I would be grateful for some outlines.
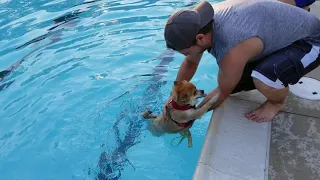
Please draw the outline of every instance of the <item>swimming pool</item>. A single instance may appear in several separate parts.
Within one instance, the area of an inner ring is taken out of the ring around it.
[[[193,135],[193,148],[188,148],[186,140],[177,147],[171,146],[171,140],[179,135],[167,135],[160,137],[153,137],[146,129],[146,122],[139,116],[147,107],[156,112],[161,112],[162,106],[169,94],[179,66],[183,59],[182,55],[166,50],[163,35],[164,23],[172,12],[179,8],[192,8],[197,1],[150,0],[104,1],[66,1],[61,0],[21,1],[0,0],[0,153],[0,169],[1,179],[154,179],[192,179],[205,136],[211,113],[207,113],[201,120],[196,122],[191,130]],[[206,53],[192,82],[207,92],[217,85],[216,78],[217,66],[213,57]]]

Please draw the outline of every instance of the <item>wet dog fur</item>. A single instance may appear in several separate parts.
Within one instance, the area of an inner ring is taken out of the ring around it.
[[[166,133],[171,134],[175,133],[179,133],[183,136],[188,136],[189,142],[189,146],[190,148],[191,134],[189,130],[192,125],[187,127],[183,127],[179,126],[176,122],[181,123],[187,123],[188,121],[200,119],[211,107],[217,99],[218,95],[216,95],[200,108],[197,108],[185,110],[179,110],[175,109],[169,104],[163,108],[163,113],[159,115],[155,115],[149,110],[143,113],[143,118],[151,120],[149,124],[147,129],[155,136],[160,136]],[[194,106],[198,103],[198,99],[206,96],[203,90],[198,90],[195,85],[189,82],[184,80],[185,81],[174,81],[174,85],[172,90],[171,95],[172,100],[176,102],[180,106]]]

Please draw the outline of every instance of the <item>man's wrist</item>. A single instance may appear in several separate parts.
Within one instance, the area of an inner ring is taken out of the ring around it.
[[[219,106],[226,100],[229,95],[224,93],[225,92],[223,92],[218,88],[219,89],[218,92],[218,98],[216,102],[214,103],[210,109],[215,109]]]

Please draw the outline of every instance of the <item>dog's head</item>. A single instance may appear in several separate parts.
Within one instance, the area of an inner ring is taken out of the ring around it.
[[[174,86],[172,92],[172,96],[174,101],[175,101],[180,105],[184,106],[188,105],[195,106],[198,102],[198,98],[201,98],[206,96],[206,93],[205,95],[204,90],[198,90],[195,85],[185,80],[181,81],[174,81]]]

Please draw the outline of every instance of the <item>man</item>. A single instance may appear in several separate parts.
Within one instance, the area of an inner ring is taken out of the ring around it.
[[[192,10],[181,10],[171,15],[166,24],[164,35],[168,47],[181,53],[186,56],[180,68],[176,80],[191,80],[197,69],[199,63],[204,52],[207,51],[215,57],[219,66],[218,79],[218,87],[209,93],[207,97],[199,104],[199,108],[214,95],[219,93],[218,101],[211,107],[214,109],[222,103],[231,94],[242,91],[257,89],[268,99],[262,106],[246,115],[247,119],[257,122],[264,122],[272,120],[275,115],[283,108],[288,92],[288,85],[296,84],[302,76],[308,73],[318,67],[320,63],[319,51],[320,47],[320,20],[305,10],[282,2],[271,0],[262,1],[250,0],[229,0],[211,6],[208,2],[203,2],[198,5]]]

